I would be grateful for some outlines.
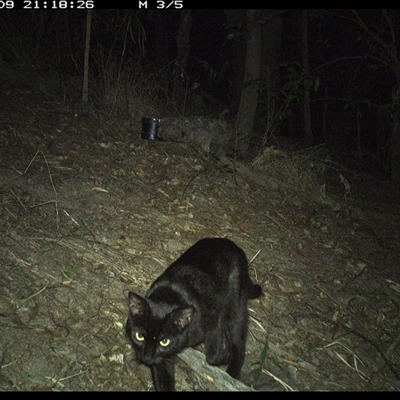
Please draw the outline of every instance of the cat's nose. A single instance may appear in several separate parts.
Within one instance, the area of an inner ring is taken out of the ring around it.
[[[154,358],[156,349],[152,346],[145,346],[142,353],[142,360],[145,364],[150,365],[154,364]]]

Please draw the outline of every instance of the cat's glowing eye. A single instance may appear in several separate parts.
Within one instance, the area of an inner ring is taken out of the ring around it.
[[[138,332],[136,332],[135,335],[136,340],[140,341],[144,341],[145,340],[142,334]]]
[[[160,345],[164,347],[168,346],[170,343],[170,339],[164,339],[160,341]]]

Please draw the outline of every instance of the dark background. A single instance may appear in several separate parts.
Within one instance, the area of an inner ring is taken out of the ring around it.
[[[398,112],[396,75],[385,47],[397,47],[399,10],[357,10],[367,26],[369,33],[357,22],[350,10],[308,10],[308,48],[310,107],[314,145],[324,144],[334,159],[354,168],[382,175],[382,180],[391,175],[390,145],[393,132],[393,116]],[[177,54],[177,40],[181,19],[181,10],[109,10],[93,10],[89,79],[97,82],[102,77],[106,63],[115,59],[123,66],[138,56],[149,72],[162,68],[171,75]],[[82,76],[86,15],[86,10],[1,10],[0,53],[3,62],[15,65],[23,65],[43,71]],[[244,39],[246,32],[246,19],[228,22],[225,10],[207,10],[193,9],[191,13],[190,50],[182,85],[192,88],[195,83],[201,95],[210,95],[229,108],[230,118],[235,119],[238,105],[232,100],[234,84],[240,77],[241,72],[234,66],[234,60],[241,57],[245,63],[246,52],[239,53],[234,41]],[[301,148],[304,135],[304,124],[302,98],[305,78],[302,65],[303,44],[302,39],[302,10],[279,10],[277,18],[281,19],[281,31],[270,34],[279,35],[280,42],[279,61],[279,92],[276,101],[286,104],[285,111],[278,115],[274,138],[278,143],[281,137],[289,139]],[[261,93],[269,90],[261,85],[265,76],[261,70],[259,106],[254,124],[254,137],[257,142],[266,134],[266,110]]]

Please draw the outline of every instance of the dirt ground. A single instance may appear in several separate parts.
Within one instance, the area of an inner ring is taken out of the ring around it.
[[[144,293],[156,277],[187,248],[202,237],[228,237],[242,247],[249,258],[251,277],[263,287],[263,297],[249,302],[250,317],[246,359],[242,374],[244,384],[261,391],[338,390],[400,390],[400,203],[390,197],[384,184],[379,185],[370,177],[352,174],[331,162],[320,163],[301,153],[287,153],[269,148],[253,162],[235,162],[225,157],[216,159],[182,143],[145,141],[140,138],[140,122],[108,121],[92,108],[47,94],[29,85],[2,79],[0,85],[0,389],[5,390],[118,390],[141,391],[153,390],[149,369],[137,364],[124,331],[128,290]],[[213,390],[212,382],[200,378],[195,368],[178,359],[176,377],[178,390]]]

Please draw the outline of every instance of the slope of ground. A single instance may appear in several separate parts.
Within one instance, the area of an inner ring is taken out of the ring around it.
[[[128,290],[144,293],[154,279],[187,248],[202,237],[229,237],[244,249],[249,259],[251,277],[263,287],[263,297],[249,302],[250,318],[246,358],[241,381],[257,390],[399,390],[400,340],[400,237],[400,206],[359,180],[350,183],[337,171],[332,173],[338,183],[335,187],[317,165],[304,156],[287,154],[269,149],[251,164],[209,157],[182,143],[145,141],[140,139],[140,123],[130,131],[101,118],[89,107],[69,105],[48,94],[3,79],[0,85],[0,389],[5,390],[148,390],[152,387],[149,369],[136,363],[124,332]],[[178,360],[177,390],[211,390],[216,388],[182,360]]]

